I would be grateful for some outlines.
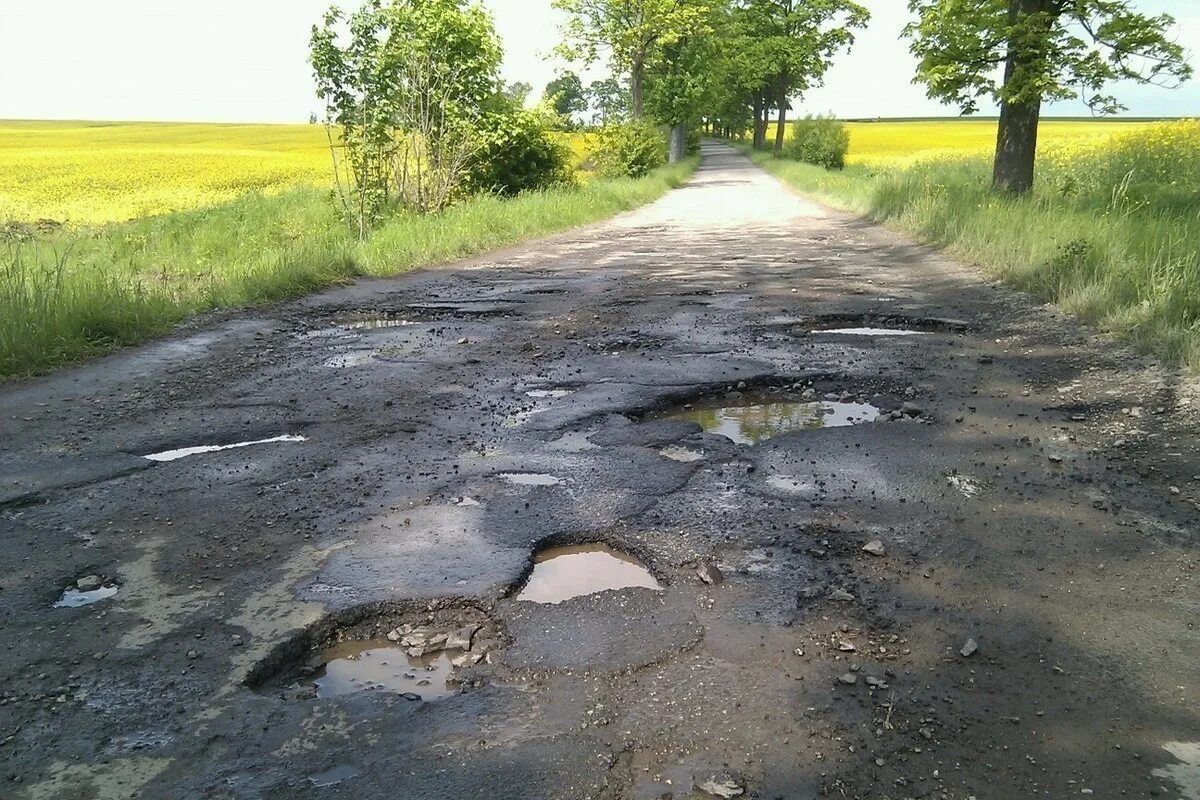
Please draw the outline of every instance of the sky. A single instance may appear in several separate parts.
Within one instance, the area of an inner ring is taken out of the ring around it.
[[[303,122],[321,107],[312,92],[311,70],[306,61],[309,30],[329,5],[327,0],[0,0],[0,118],[51,119]],[[911,83],[915,63],[899,33],[909,16],[906,0],[860,0],[872,10],[872,21],[849,53],[838,56],[823,87],[812,90],[797,105],[798,112],[832,113],[847,118],[955,115],[958,111],[926,98],[923,88]],[[505,49],[504,78],[532,83],[536,94],[562,64],[550,53],[559,39],[560,17],[547,0],[483,0],[492,11]],[[1195,80],[1174,92],[1154,87],[1118,86],[1117,95],[1135,116],[1200,115],[1200,82]],[[1177,36],[1200,73],[1200,0],[1134,0],[1142,11],[1172,13],[1179,21]],[[1087,112],[1081,104],[1060,103],[1049,108],[1048,114],[1071,115]]]

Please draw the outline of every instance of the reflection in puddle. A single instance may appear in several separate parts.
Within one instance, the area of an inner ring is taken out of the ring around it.
[[[555,604],[571,598],[609,590],[638,587],[661,591],[662,588],[646,568],[636,558],[599,543],[545,548],[534,555],[534,568],[515,599],[546,604]]]
[[[664,414],[665,418],[686,420],[700,424],[704,431],[724,436],[739,444],[752,444],[787,432],[844,426],[874,421],[880,417],[880,410],[871,404],[848,402],[826,401],[811,402],[781,401],[764,403],[733,405],[721,407],[697,407],[680,409]]]
[[[146,459],[158,462],[166,462],[193,455],[214,452],[263,444],[285,442],[302,442],[307,441],[306,437],[299,435],[282,435],[264,439],[241,442],[225,445],[210,445],[182,448],[145,455]]]
[[[374,319],[347,322],[341,323],[342,327],[349,330],[368,330],[407,326],[417,324],[415,321],[399,318],[380,318]]]
[[[309,779],[315,787],[328,787],[356,777],[361,774],[360,770],[352,765],[338,765],[326,771],[309,776]]]
[[[1174,782],[1182,796],[1188,800],[1200,800],[1200,742],[1168,742],[1162,747],[1181,762],[1152,770],[1153,776]]]
[[[383,689],[414,699],[430,701],[444,698],[456,693],[457,688],[449,655],[444,650],[415,657],[409,656],[401,646],[384,639],[344,642],[329,648],[321,654],[320,659],[324,664],[314,680],[318,698],[327,698],[367,690]]]
[[[704,458],[703,452],[695,451],[679,445],[671,445],[661,449],[660,453],[664,456],[673,460],[685,463],[693,462]]]
[[[908,329],[902,329],[867,327],[849,327],[845,328],[821,329],[811,331],[815,334],[830,334],[864,336],[894,336],[925,335],[926,332]]]
[[[110,586],[103,586],[94,590],[84,591],[74,588],[69,588],[65,590],[59,600],[53,604],[52,608],[75,608],[90,605],[118,594],[118,586],[112,585]]]
[[[499,477],[509,483],[516,485],[541,486],[554,486],[563,483],[562,479],[552,475],[541,473],[500,473]]]

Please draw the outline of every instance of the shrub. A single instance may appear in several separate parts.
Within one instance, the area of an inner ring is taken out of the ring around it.
[[[608,125],[599,130],[594,158],[599,173],[606,177],[641,177],[665,163],[666,157],[666,142],[659,128],[646,120],[632,120],[620,124]]]
[[[475,128],[478,142],[468,180],[469,189],[478,192],[491,192],[507,196],[572,182],[571,153],[569,146],[551,132],[545,115],[537,109],[510,108],[482,116]]]
[[[831,169],[842,169],[845,164],[845,158],[849,145],[849,134],[844,124],[835,118],[809,115],[802,119],[796,120],[792,126],[792,135],[786,144],[785,151],[786,157]]]
[[[573,182],[573,175],[570,165],[571,155],[569,147],[550,131],[545,114],[540,111],[514,108],[484,115],[477,124],[478,142],[468,180],[469,188],[475,191],[490,192],[506,196]]]

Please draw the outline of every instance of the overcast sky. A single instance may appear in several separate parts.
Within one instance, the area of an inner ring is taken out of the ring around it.
[[[310,70],[306,62],[308,31],[329,4],[324,0],[0,0],[0,118],[302,122],[320,106],[312,94]],[[850,53],[839,56],[823,87],[813,91],[801,102],[800,111],[831,112],[843,117],[952,115],[956,111],[926,99],[922,87],[912,85],[913,61],[899,32],[908,18],[905,0],[859,0],[871,8],[873,19]],[[487,0],[505,47],[504,77],[542,86],[558,65],[549,53],[558,40],[558,17],[547,0]],[[1135,116],[1200,115],[1200,83],[1195,81],[1174,92],[1148,87],[1121,87],[1119,95]],[[1200,72],[1200,0],[1135,0],[1146,11],[1173,13],[1179,22],[1178,36]],[[1082,114],[1082,106],[1064,103],[1049,109],[1052,114]]]

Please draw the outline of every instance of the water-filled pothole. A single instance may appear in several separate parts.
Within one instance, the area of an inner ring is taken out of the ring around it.
[[[287,434],[269,438],[238,442],[225,445],[205,445],[173,449],[144,455],[143,457],[149,460],[159,462],[167,462],[194,455],[272,443],[293,442],[304,442],[308,439],[301,435]]]
[[[405,318],[385,318],[364,319],[351,321],[347,321],[339,323],[342,327],[348,330],[371,330],[387,328],[402,327],[418,324],[419,321]]]
[[[387,639],[374,639],[342,642],[323,651],[318,658],[324,663],[313,678],[317,698],[329,698],[362,691],[385,690],[412,700],[435,701],[457,693],[458,684],[454,677],[454,668],[447,650],[437,650],[415,656],[409,654],[409,649]]]
[[[351,765],[343,764],[309,776],[309,781],[316,787],[328,787],[356,777],[362,773],[359,769]]]
[[[516,595],[516,599],[544,604],[556,604],[572,598],[612,590],[631,588],[646,588],[661,592],[662,587],[645,566],[637,558],[600,543],[588,543],[550,547],[539,550],[533,557],[533,569],[525,583]]]
[[[669,445],[662,448],[659,452],[667,458],[684,463],[689,463],[704,459],[704,452],[694,450],[678,445]]]
[[[928,332],[909,329],[876,327],[846,327],[839,328],[813,329],[811,333],[824,334],[831,334],[853,336],[899,336],[924,335]]]
[[[120,588],[115,584],[109,584],[87,589],[72,587],[65,589],[59,599],[53,604],[52,608],[75,608],[90,605],[115,596]]]
[[[779,399],[760,400],[750,396],[738,394],[730,399],[716,398],[712,401],[686,405],[663,413],[660,418],[684,420],[697,423],[707,432],[721,435],[739,444],[752,444],[789,432],[853,425],[878,420],[881,416],[880,408],[868,403],[827,400],[812,401]]]

